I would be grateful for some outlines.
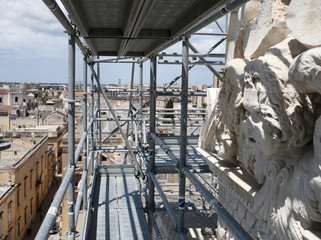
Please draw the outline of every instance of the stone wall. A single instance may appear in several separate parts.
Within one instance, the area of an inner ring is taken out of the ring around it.
[[[319,239],[321,235],[321,140],[321,30],[320,3],[316,0],[307,1],[299,0],[252,0],[237,11],[232,13],[227,44],[227,62],[224,73],[224,82],[217,98],[217,103],[214,110],[206,116],[207,122],[202,130],[199,144],[213,171],[219,178],[219,200],[228,211],[254,239]],[[219,223],[217,239],[233,239],[227,227]]]

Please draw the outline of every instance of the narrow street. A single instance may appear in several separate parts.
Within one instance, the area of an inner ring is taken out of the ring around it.
[[[56,192],[57,192],[60,182],[61,182],[59,178],[57,185],[54,181],[52,184],[51,188],[50,188],[47,196],[41,206],[41,211],[38,210],[34,220],[33,221],[31,229],[31,233],[30,235],[26,234],[27,235],[23,238],[26,240],[31,240],[35,239],[37,233],[40,227],[43,220],[44,219],[49,208],[51,203],[52,202]],[[53,240],[55,239],[59,239],[59,233],[51,235],[50,235],[48,239],[52,239]],[[59,231],[59,224],[57,224],[57,231]],[[58,215],[58,219],[60,218]]]

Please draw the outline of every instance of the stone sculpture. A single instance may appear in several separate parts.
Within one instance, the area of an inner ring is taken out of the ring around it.
[[[292,0],[292,1],[287,12],[286,21],[287,25],[291,31],[294,37],[300,41],[301,43],[310,48],[317,47],[321,46],[321,16],[320,18],[321,7],[320,2],[316,0],[312,0],[308,1],[304,0]]]
[[[232,34],[227,45],[230,58],[225,69],[224,82],[218,96],[217,104],[208,121],[212,121],[212,129],[209,135],[203,130],[199,140],[200,147],[215,154],[216,157],[222,160],[234,158],[252,175],[261,187],[253,196],[253,202],[245,204],[248,210],[252,212],[257,220],[248,230],[255,239],[293,239],[297,240],[310,239],[313,235],[317,240],[321,230],[321,58],[320,37],[316,40],[304,35],[300,29],[295,29],[293,19],[303,18],[297,6],[304,5],[303,10],[308,17],[310,11],[317,20],[310,19],[318,29],[321,25],[321,16],[315,16],[315,8],[320,9],[320,3],[316,0],[312,0],[305,4],[300,0],[285,1],[277,0],[263,0],[261,1],[252,1],[233,15],[230,29],[239,31]],[[260,6],[259,11],[251,9],[251,5]],[[249,17],[243,14],[247,11],[254,11]],[[218,239],[224,239],[223,235],[219,233]],[[231,188],[236,186],[219,186]]]

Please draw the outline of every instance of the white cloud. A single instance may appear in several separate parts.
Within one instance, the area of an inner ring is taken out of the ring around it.
[[[2,77],[11,81],[46,81],[50,82],[57,81],[65,81],[67,78],[67,44],[68,40],[67,35],[61,25],[46,6],[41,0],[0,0],[0,65],[6,66],[2,73]],[[130,75],[130,69],[125,71],[123,66],[108,66],[106,70],[104,81],[122,78],[124,82],[129,81]],[[219,39],[212,36],[192,36],[191,43],[202,53],[206,53],[210,47],[214,45]],[[168,82],[181,73],[181,69],[180,65],[160,66],[159,77],[160,82]],[[206,79],[212,81],[211,73],[203,66],[196,66],[191,72],[192,79]],[[82,59],[77,48],[76,70],[77,81],[81,80],[82,72]],[[176,52],[181,54],[181,41],[165,51],[169,53]],[[220,32],[215,23],[203,29],[199,32]],[[214,51],[220,53],[225,52],[225,43],[223,43]],[[149,77],[149,64],[143,69],[146,73],[145,82]],[[64,10],[61,3],[57,0],[60,7]]]
[[[2,16],[0,19],[0,51],[7,55],[2,57],[14,59],[39,58],[61,58],[61,55],[65,50],[64,44],[67,45],[67,41],[66,34],[63,33],[63,28],[50,11],[42,1],[26,0],[9,0],[11,1],[0,0],[0,15]]]
[[[190,38],[190,43],[192,43],[195,48],[201,53],[207,53],[208,50],[215,44],[221,40],[225,36],[220,36],[206,35],[202,36],[194,35]],[[199,32],[204,33],[222,33],[215,22],[200,30]],[[169,53],[174,53],[172,52],[181,53],[182,46],[181,42],[179,42],[174,45],[164,50],[164,52]],[[225,53],[226,42],[224,41],[211,53]],[[225,22],[225,18],[223,19],[218,20],[218,22],[223,29],[224,31],[226,26]]]
[[[209,37],[205,38],[199,38],[191,44],[201,53],[207,53],[209,49],[219,42],[222,38],[222,37]],[[225,40],[210,53],[225,53],[225,44],[226,46]]]
[[[219,33],[226,32],[227,29],[226,28],[228,24],[226,22],[226,16],[221,18],[216,21],[200,30],[199,32],[206,33]]]

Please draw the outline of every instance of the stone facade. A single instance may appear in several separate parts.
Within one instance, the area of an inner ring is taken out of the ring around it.
[[[55,176],[55,170],[56,162],[53,147],[48,148],[48,137],[44,137],[31,147],[29,149],[22,157],[13,158],[9,156],[2,156],[0,160],[1,161],[0,178],[2,188],[8,189],[1,194],[0,203],[0,210],[1,232],[0,239],[23,239],[28,229],[30,229],[35,218],[38,217],[37,210],[41,205],[46,196]],[[26,143],[28,146],[29,142]],[[19,139],[18,141],[23,141]]]
[[[8,106],[8,100],[9,102],[8,95],[8,90],[4,89],[0,89],[0,106]]]
[[[301,0],[284,1],[278,0],[252,0],[237,11],[231,14],[231,18],[227,48],[228,61],[225,68],[223,85],[218,96],[215,110],[207,115],[209,128],[202,130],[199,144],[202,149],[213,154],[208,155],[204,152],[213,171],[217,174],[219,181],[219,200],[228,211],[254,239],[319,239],[321,235],[321,156],[320,152],[321,126],[321,85],[320,81],[321,43],[318,29],[321,25],[321,16],[315,12],[321,10],[318,1],[312,0],[307,3]],[[217,239],[234,239],[227,227],[219,223]],[[316,30],[304,32],[311,27]]]

